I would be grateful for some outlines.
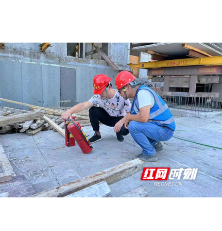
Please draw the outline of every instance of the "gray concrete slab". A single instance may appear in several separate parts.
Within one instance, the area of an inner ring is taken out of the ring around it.
[[[18,101],[22,102],[23,100],[22,84],[21,63],[17,61],[0,60],[0,82],[1,82],[0,86],[0,90],[1,98],[3,98],[11,100]],[[17,108],[23,108],[23,106],[2,101],[1,102],[1,106]]]
[[[86,188],[76,192],[76,193],[71,194],[65,197],[105,197],[109,196],[111,192],[109,187],[106,181],[103,181],[99,183]]]
[[[145,186],[141,186],[121,196],[124,197],[148,197],[148,195],[144,187]]]
[[[5,193],[1,193],[0,196],[1,197],[9,197],[9,193],[7,192],[3,192]]]
[[[46,65],[42,65],[42,69],[43,95],[43,107],[59,107],[60,105],[60,67],[58,66]]]
[[[35,190],[29,181],[24,177],[26,176],[21,175],[19,176],[13,177],[12,181],[4,183],[0,183],[0,194],[3,193],[7,193],[9,197],[27,197],[31,196],[37,192]]]
[[[42,106],[43,102],[43,92],[42,73],[42,69],[41,65],[37,64],[27,63],[22,63],[22,80],[23,98],[23,102],[29,104],[35,105],[38,106]],[[28,107],[25,108],[28,109]]]
[[[71,107],[75,105],[76,99],[76,69],[74,68],[67,68],[61,67],[60,70],[60,84],[61,90],[60,88],[61,94],[61,101],[60,105],[63,107]],[[63,102],[66,101],[69,100],[69,102]]]
[[[0,142],[3,146],[6,153],[11,159],[16,158],[16,160],[12,160],[11,163],[16,174],[25,175],[30,181],[37,192],[61,185],[95,173],[105,169],[128,161],[141,152],[141,148],[135,143],[131,135],[128,135],[122,143],[117,141],[115,133],[112,128],[102,125],[101,130],[102,140],[93,144],[93,151],[89,154],[83,154],[78,146],[70,147],[65,147],[64,138],[60,134],[52,131],[39,132],[35,136],[31,137],[24,134],[6,134],[2,136]],[[163,143],[164,149],[157,154],[160,161],[153,163],[146,163],[145,166],[156,167],[185,168],[198,168],[198,172],[195,180],[174,180],[170,181],[178,184],[167,186],[156,186],[154,181],[141,181],[141,171],[128,178],[109,186],[113,197],[119,197],[130,191],[142,186],[144,187],[150,197],[218,197],[222,196],[222,173],[220,164],[222,156],[222,150],[205,146],[174,138]],[[213,118],[175,118],[177,126],[177,130],[174,135],[184,139],[218,147],[221,147],[220,140],[222,131],[221,122],[222,117],[216,116]],[[85,134],[90,137],[94,133],[91,127],[84,127]],[[17,165],[19,169],[15,169]]]

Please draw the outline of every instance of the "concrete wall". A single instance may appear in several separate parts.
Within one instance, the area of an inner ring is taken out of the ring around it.
[[[93,90],[92,83],[93,79],[96,74],[105,74],[111,77],[113,86],[115,87],[115,78],[117,74],[104,60],[99,60],[83,59],[67,56],[67,44],[52,44],[49,51],[45,53],[39,52],[39,44],[5,44],[5,49],[0,49],[0,94],[2,98],[10,99],[16,101],[47,107],[59,107],[62,100],[62,106],[72,106],[80,102],[83,102],[89,99],[93,94]],[[109,44],[110,48],[116,51],[110,51],[117,67],[122,70],[130,70],[129,66],[127,66],[128,60],[128,51],[123,51],[124,47],[127,48],[126,44],[114,44],[113,46]],[[2,101],[0,105],[19,108],[23,108],[18,105],[13,105]],[[113,55],[115,52],[120,52],[123,56],[122,59],[120,54]],[[64,101],[70,101],[65,104]]]
[[[5,48],[6,52],[10,53],[14,51],[15,52],[22,52],[20,51],[29,52],[40,52],[41,46],[39,46],[43,43],[5,43]],[[46,49],[45,54],[54,54],[54,55],[63,57],[67,56],[67,43],[51,43],[51,45],[50,47]]]
[[[149,62],[151,59],[151,55],[147,53],[141,52],[140,51],[140,55],[139,59],[140,57],[140,62]],[[144,69],[139,69],[139,78],[148,79],[148,70]]]
[[[47,107],[60,106],[60,67],[48,65],[44,65],[14,61],[6,60],[0,60],[0,88],[1,98],[12,100],[34,105],[39,106]],[[28,108],[15,104],[13,104],[2,101],[0,106],[4,106],[27,109]]]
[[[108,46],[108,56],[115,64],[119,64],[125,66],[129,63],[130,44],[131,43],[109,43]]]

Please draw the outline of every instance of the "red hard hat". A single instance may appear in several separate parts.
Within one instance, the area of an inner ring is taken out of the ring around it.
[[[125,86],[131,82],[136,79],[130,72],[126,71],[123,71],[119,73],[116,77],[115,82],[117,89],[118,90]]]
[[[107,76],[103,74],[98,74],[100,75],[96,75],[93,80],[94,94],[100,94],[105,90],[106,86],[110,83],[111,80],[112,79]]]

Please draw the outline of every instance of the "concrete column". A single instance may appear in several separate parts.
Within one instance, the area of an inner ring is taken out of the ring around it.
[[[81,53],[80,51],[81,55],[81,58],[85,59],[85,43],[80,43]]]
[[[85,53],[92,51],[92,43],[85,43]],[[91,59],[92,55],[88,55],[84,57],[86,58],[84,59]]]
[[[143,62],[149,62],[151,59],[151,55],[144,52],[140,52],[140,63]],[[139,78],[148,79],[148,70],[144,69],[139,69]]]
[[[108,56],[111,60],[113,62],[116,64],[118,64],[122,65],[127,66],[127,65],[129,61],[129,50],[130,44],[128,43],[108,43]]]

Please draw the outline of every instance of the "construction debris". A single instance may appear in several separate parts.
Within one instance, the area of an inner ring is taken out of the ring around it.
[[[29,135],[34,135],[41,131],[54,130],[52,131],[58,132],[54,125],[57,125],[59,130],[63,133],[65,124],[61,117],[61,113],[69,109],[67,108],[63,108],[56,110],[50,108],[50,111],[41,109],[41,107],[37,109],[33,112],[32,110],[28,110],[18,109],[6,107],[0,107],[0,134],[13,133],[18,133],[16,132],[25,133]],[[88,110],[86,110],[78,114],[74,114],[75,118],[80,124],[82,126],[86,126],[90,125]],[[51,123],[49,123],[47,119],[43,118],[45,114],[49,120],[50,119]],[[55,123],[52,125],[53,121]],[[46,109],[48,108],[43,108]]]
[[[43,116],[43,113],[39,112],[30,112],[28,113],[15,115],[7,116],[3,118],[0,118],[0,127],[7,126],[5,125],[10,125],[15,123],[28,121],[33,119],[40,118]]]
[[[23,125],[23,127],[20,131],[21,133],[26,131],[26,129],[27,131],[29,127],[33,124],[34,120],[29,120],[31,121],[26,121]]]
[[[11,131],[11,126],[10,125],[6,125],[8,126],[0,127],[0,134],[9,133],[7,132]]]

